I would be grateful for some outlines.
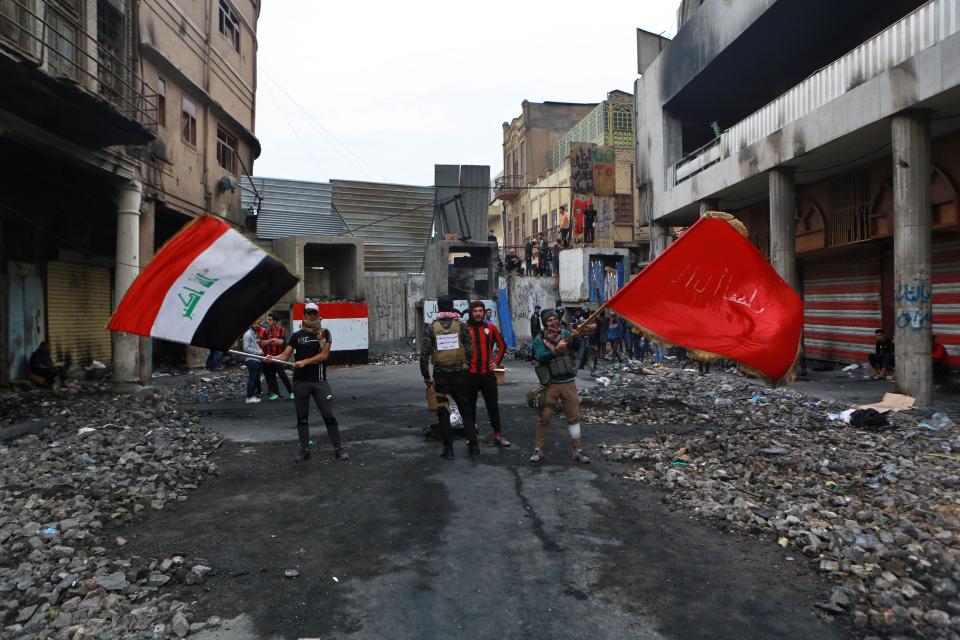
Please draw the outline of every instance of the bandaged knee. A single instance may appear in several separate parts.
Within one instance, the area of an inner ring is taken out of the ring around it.
[[[579,439],[581,436],[581,426],[579,422],[568,425],[568,428],[571,439]]]

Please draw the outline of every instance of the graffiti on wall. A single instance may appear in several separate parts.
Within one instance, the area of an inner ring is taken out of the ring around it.
[[[595,200],[596,218],[595,223],[594,246],[609,248],[614,246],[614,198],[608,197],[597,197]]]
[[[599,196],[614,196],[616,193],[616,164],[615,166],[616,152],[612,147],[596,147],[592,150],[593,172],[593,181],[594,193]]]
[[[574,194],[592,194],[594,191],[594,168],[592,150],[593,145],[586,143],[570,143],[570,150],[571,176],[571,189]]]

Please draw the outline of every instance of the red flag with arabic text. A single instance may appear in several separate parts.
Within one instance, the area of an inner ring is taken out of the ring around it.
[[[727,221],[719,218],[701,218],[610,299],[608,307],[651,334],[683,347],[735,360],[773,380],[780,380],[789,371],[797,357],[802,329],[802,301],[794,289],[782,279],[756,247]]]

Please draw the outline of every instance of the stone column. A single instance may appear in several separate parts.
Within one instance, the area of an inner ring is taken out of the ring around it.
[[[651,222],[650,227],[650,259],[652,260],[666,249],[672,241],[669,225],[665,223]]]
[[[134,180],[122,186],[117,196],[117,213],[115,283],[115,305],[120,302],[139,273],[140,255],[139,223],[141,199],[141,182]],[[128,390],[138,383],[138,369],[139,341],[138,336],[120,332],[112,332],[113,385],[119,390]]]
[[[154,253],[155,235],[155,201],[151,200],[144,204],[140,218],[140,262],[141,268],[145,268],[151,261]],[[138,376],[141,385],[147,386],[151,384],[152,378],[152,338],[146,337],[139,337],[139,365]]]
[[[715,198],[707,198],[709,199],[704,199],[699,202],[699,216],[702,217],[709,211],[719,211],[719,200]]]
[[[897,387],[900,392],[915,397],[918,405],[930,406],[932,389],[931,337],[932,331],[932,288],[931,265],[932,219],[930,186],[931,180],[931,149],[929,120],[924,113],[908,112],[892,118],[892,149],[894,204],[894,262],[896,373]]]
[[[769,210],[770,232],[770,257],[771,263],[784,280],[796,289],[798,288],[795,250],[795,233],[796,199],[793,170],[781,168],[769,170]]]

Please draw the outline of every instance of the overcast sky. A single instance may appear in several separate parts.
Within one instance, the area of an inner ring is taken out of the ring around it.
[[[321,1],[313,0],[277,0],[264,3],[258,27],[259,59],[256,130],[264,151],[253,167],[255,175],[306,180],[352,179],[426,185],[433,184],[433,164],[489,164],[492,178],[502,169],[502,123],[519,115],[522,100],[540,101],[599,102],[612,88],[632,92],[636,71],[636,27],[671,36],[675,33],[677,0],[602,0],[590,3],[567,0],[489,0],[479,3],[422,0],[406,3],[376,0]]]

